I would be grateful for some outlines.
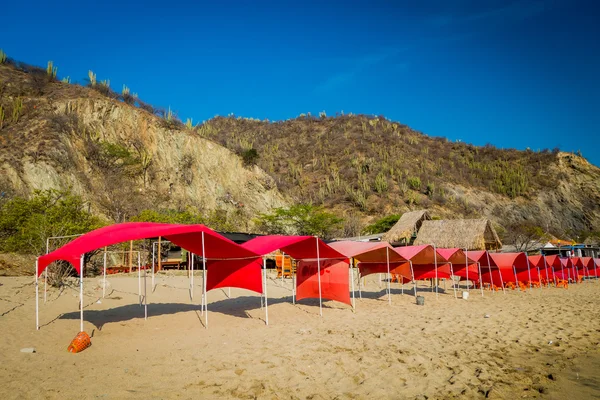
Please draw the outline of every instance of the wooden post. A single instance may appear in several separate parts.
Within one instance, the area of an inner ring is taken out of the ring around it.
[[[158,261],[158,271],[161,271],[162,267],[161,262],[162,257],[161,256],[161,238],[159,235],[158,242],[158,255],[157,253]]]
[[[131,239],[130,243],[129,258],[129,273],[133,272],[132,271],[132,258],[133,246],[133,242]]]

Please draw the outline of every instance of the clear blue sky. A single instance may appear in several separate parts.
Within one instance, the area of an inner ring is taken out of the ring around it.
[[[530,1],[475,0],[327,2],[295,1],[146,1],[57,2],[32,0],[3,2],[0,19],[0,45],[11,58],[43,66],[52,59],[61,75],[83,83],[90,68],[100,79],[110,79],[112,88],[119,91],[125,83],[144,100],[156,106],[171,107],[184,120],[190,116],[196,122],[231,113],[242,116],[274,120],[287,119],[309,112],[382,114],[432,136],[444,136],[453,140],[515,148],[580,150],[591,162],[600,166],[600,6],[597,1],[564,0]]]

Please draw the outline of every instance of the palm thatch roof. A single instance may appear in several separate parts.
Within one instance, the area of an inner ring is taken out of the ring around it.
[[[414,243],[415,245],[430,244],[444,248],[461,248],[471,250],[489,250],[502,248],[502,244],[496,232],[491,223],[488,219],[463,219],[461,220],[446,220],[424,221]]]
[[[404,242],[405,244],[409,243],[412,236],[418,232],[421,227],[421,224],[426,220],[431,220],[431,216],[427,210],[418,210],[404,213],[395,225],[386,233],[382,236],[382,240],[391,243],[395,243]]]

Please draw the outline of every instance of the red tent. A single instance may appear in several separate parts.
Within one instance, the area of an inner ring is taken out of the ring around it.
[[[38,258],[36,262],[36,282],[38,277],[50,263],[61,260],[71,263],[80,276],[82,276],[83,256],[87,253],[104,247],[123,242],[158,237],[164,237],[173,243],[194,253],[203,256],[205,260],[222,261],[236,259],[236,264],[232,265],[227,269],[223,269],[222,274],[231,275],[228,281],[236,286],[256,290],[256,280],[260,281],[260,270],[246,267],[258,258],[257,254],[240,246],[203,225],[185,225],[142,222],[132,222],[112,225],[95,230],[83,235],[54,251]],[[83,279],[80,279],[80,297],[81,329],[83,332]],[[38,284],[36,283],[36,323],[39,330],[39,315],[37,301]],[[205,307],[206,295],[203,298],[203,307]],[[189,289],[194,290],[192,284]],[[203,286],[206,294],[206,285]]]
[[[449,278],[450,274],[439,271],[439,266],[448,262],[446,259],[435,251],[434,247],[430,245],[421,245],[415,246],[398,247],[394,249],[398,254],[410,262],[401,265],[393,271],[400,274],[404,277],[411,277],[412,280],[417,280],[435,278]],[[436,275],[436,264],[438,270]]]
[[[591,266],[590,269],[590,273],[597,278],[600,273],[600,258],[593,258],[593,270]]]
[[[357,266],[360,274],[359,281],[359,292],[360,290],[360,278],[375,273],[389,273],[401,264],[405,263],[408,261],[397,253],[389,243],[385,242],[368,242],[346,241],[339,241],[328,244],[333,248],[348,257],[358,262]],[[387,288],[388,294],[388,300],[391,301],[390,290],[390,284],[391,278],[389,275]],[[351,280],[354,285],[354,279]],[[352,289],[354,294],[354,286]]]
[[[499,278],[501,278],[503,283],[512,282],[518,283],[519,282],[530,281],[530,268],[527,257],[524,253],[489,253],[490,258],[498,268],[500,274]]]
[[[261,255],[265,255],[277,250],[281,250],[295,259],[303,261],[297,267],[295,294],[295,299],[314,298],[320,298],[320,311],[322,315],[321,299],[324,298],[343,302],[350,305],[348,264],[347,257],[334,249],[318,238],[311,236],[290,236],[272,235],[257,237],[243,244],[243,247]],[[337,262],[324,262],[324,260],[334,260]]]
[[[541,255],[533,255],[528,257],[532,273],[532,279],[543,284],[549,285],[550,282],[554,281],[554,276],[552,271],[551,266],[545,256]]]
[[[472,281],[479,279],[479,269],[476,261],[471,258],[471,252],[466,252],[459,248],[438,248],[437,251],[440,256],[449,262],[439,268],[439,271],[449,274],[452,272],[455,276]]]
[[[555,271],[556,276],[561,279],[564,280],[570,281],[575,278],[574,271],[574,267],[572,262],[570,258],[565,258],[559,257],[560,265],[560,271]]]

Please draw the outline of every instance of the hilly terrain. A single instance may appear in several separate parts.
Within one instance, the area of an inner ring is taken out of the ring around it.
[[[558,236],[584,237],[600,230],[600,169],[579,156],[556,149],[503,150],[490,145],[479,147],[438,137],[430,137],[382,116],[351,115],[320,116],[302,115],[292,120],[271,122],[233,116],[213,118],[199,125],[183,124],[171,111],[153,108],[125,89],[119,94],[113,92],[108,81],[97,82],[92,71],[87,87],[58,80],[50,65],[48,70],[8,60],[0,68],[0,188],[4,197],[31,195],[35,190],[52,189],[71,190],[88,201],[90,211],[110,221],[126,221],[148,209],[191,210],[211,218],[213,228],[244,231],[254,229],[253,218],[281,207],[308,203],[319,206],[345,220],[338,235],[351,236],[363,232],[366,225],[382,217],[428,207],[434,216],[442,218],[490,218],[502,234],[517,224],[526,223]]]

